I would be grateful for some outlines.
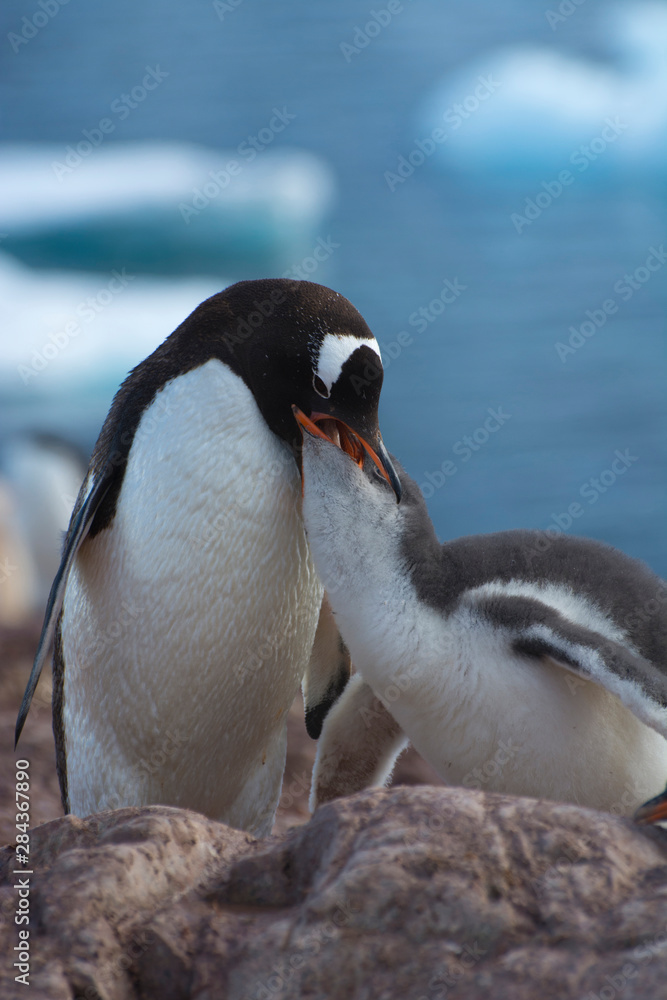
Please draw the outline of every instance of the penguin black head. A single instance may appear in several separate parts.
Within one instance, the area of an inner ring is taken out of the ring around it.
[[[367,450],[400,497],[400,483],[383,444],[378,425],[378,404],[384,375],[378,344],[361,315],[344,296],[314,282],[280,279],[241,281],[202,303],[173,336],[182,341],[182,349],[200,350],[205,341],[204,353],[221,359],[246,382],[269,428],[291,447],[300,463],[301,436],[291,408],[295,406],[323,429],[350,455],[360,461]]]
[[[296,406],[360,463],[367,450],[400,499],[400,483],[381,439],[378,422],[378,405],[383,376],[379,347],[363,318],[347,299],[328,288],[307,281],[268,279],[239,282],[201,303],[161,345],[129,374],[117,393],[95,447],[87,482],[105,482],[105,494],[98,506],[90,531],[91,537],[109,525],[113,519],[129,452],[142,414],[166,383],[214,359],[220,360],[246,383],[268,427],[289,446],[300,469],[301,459],[301,434],[291,407]],[[83,500],[82,494],[75,507],[75,517]]]

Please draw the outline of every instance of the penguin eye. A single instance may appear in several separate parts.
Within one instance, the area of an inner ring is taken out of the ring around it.
[[[322,380],[317,374],[313,376],[313,386],[315,390],[318,394],[324,398],[329,398],[330,392],[323,380]]]

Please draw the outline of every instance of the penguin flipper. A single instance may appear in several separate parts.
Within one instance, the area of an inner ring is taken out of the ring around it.
[[[408,746],[408,740],[399,725],[359,674],[355,674],[328,715],[324,724],[313,769],[309,804],[312,812],[320,805],[339,797],[352,794],[372,786],[381,786],[388,783],[399,755]]]
[[[302,684],[305,706],[305,721],[308,734],[314,739],[319,738],[325,718],[331,707],[338,699],[348,683],[351,670],[350,654],[338,630],[326,593],[323,599],[317,628],[309,665]]]
[[[105,475],[94,481],[85,499],[74,513],[68,531],[60,564],[52,585],[47,603],[43,625],[31,672],[17,718],[15,733],[15,749],[18,743],[31,703],[36,688],[54,636],[57,620],[62,606],[65,588],[71,567],[75,557],[91,526],[94,516],[112,481],[112,475]]]
[[[572,621],[552,606],[538,599],[504,595],[486,599],[484,611],[494,624],[507,630],[509,643],[513,652],[532,658],[548,657],[581,680],[597,683],[616,696],[641,721],[667,739],[667,673],[641,655],[630,645],[609,637],[602,632]],[[576,693],[576,681],[569,680],[572,691]]]

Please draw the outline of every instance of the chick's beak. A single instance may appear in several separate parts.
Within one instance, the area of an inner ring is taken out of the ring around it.
[[[402,493],[400,481],[385,447],[378,429],[371,433],[372,444],[360,433],[341,420],[324,413],[312,412],[309,418],[294,404],[292,408],[295,417],[303,432],[325,439],[339,447],[356,462],[359,467],[363,467],[364,453],[368,455],[392,488],[399,503]]]

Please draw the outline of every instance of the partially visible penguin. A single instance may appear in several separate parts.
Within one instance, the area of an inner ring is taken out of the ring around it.
[[[105,808],[156,803],[190,808],[261,836],[271,831],[285,763],[287,713],[303,677],[310,735],[317,736],[326,711],[348,679],[349,659],[323,602],[323,589],[312,562],[301,517],[300,434],[290,406],[298,404],[361,463],[368,452],[398,491],[399,485],[379,432],[377,409],[382,380],[379,346],[362,317],[345,297],[305,280],[242,281],[202,303],[155,352],[133,370],[118,391],[100,435],[69,526],[61,566],[53,586],[38,652],[17,722],[18,739],[54,631],[54,725],[58,772],[65,811],[83,815]]]
[[[19,514],[17,500],[10,483],[0,475],[0,626],[13,627],[22,627],[29,621],[34,610],[34,601],[36,589],[34,566],[29,548],[19,529]]]
[[[446,782],[513,794],[548,798],[629,815],[645,799],[664,788],[667,777],[667,584],[641,563],[602,543],[567,535],[547,536],[537,531],[509,531],[439,543],[419,489],[397,464],[403,495],[400,505],[381,477],[364,473],[303,414],[296,414],[303,428],[304,517],[313,559],[329,596],[336,622],[358,672],[327,717],[318,746],[310,806],[385,781],[408,739]],[[663,798],[642,816],[667,817]]]
[[[63,535],[67,529],[73,507],[86,471],[87,459],[71,442],[51,433],[35,432],[12,436],[0,445],[0,474],[6,477],[16,501],[16,532],[27,546],[33,567],[33,612],[43,615],[51,585],[58,568]]]

